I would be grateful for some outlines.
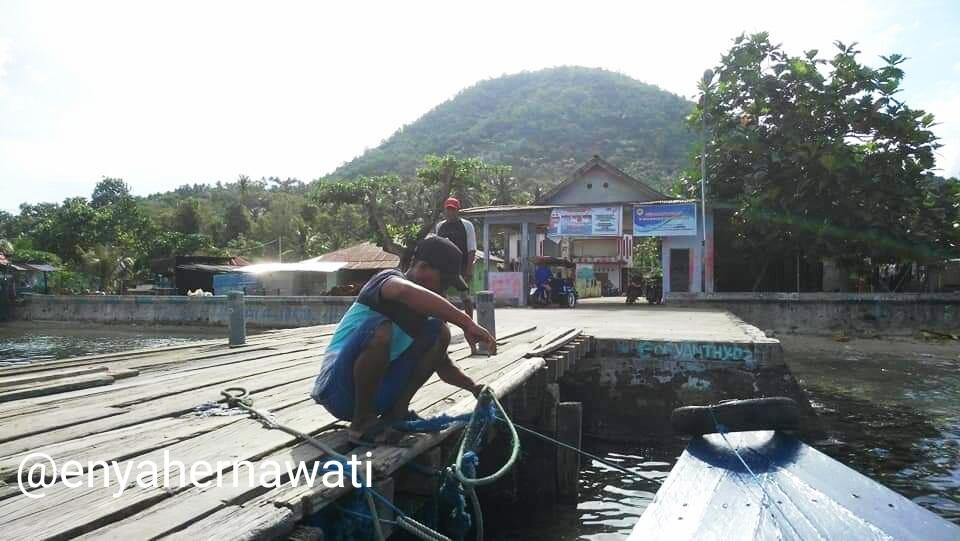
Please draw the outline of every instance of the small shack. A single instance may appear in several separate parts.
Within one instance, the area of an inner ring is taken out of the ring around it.
[[[303,261],[302,263],[326,263],[335,262],[344,264],[335,274],[330,276],[330,281],[327,285],[329,289],[339,286],[353,286],[360,287],[375,274],[383,270],[395,268],[399,265],[399,257],[384,250],[372,242],[367,241],[309,259]]]
[[[398,267],[400,260],[398,256],[388,253],[372,242],[367,241],[313,258],[301,263],[320,263],[341,262],[345,265],[338,271],[329,286],[347,294],[353,294],[374,275],[381,271]],[[485,269],[485,255],[483,251],[477,250],[473,281],[473,289],[477,291],[483,288]],[[504,259],[494,256],[490,256],[491,264],[495,269],[503,264]]]
[[[213,278],[215,274],[222,272],[229,272],[251,263],[242,257],[216,256],[175,256],[170,258],[156,259],[151,261],[150,269],[155,278],[155,294],[174,294],[185,295],[190,291],[198,289],[205,291],[214,291]]]

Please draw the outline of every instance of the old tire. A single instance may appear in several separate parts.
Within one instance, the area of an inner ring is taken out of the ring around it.
[[[675,432],[688,435],[698,435],[721,432],[736,432],[758,430],[789,430],[799,427],[800,413],[799,406],[794,400],[786,397],[762,398],[726,401],[712,406],[688,406],[675,409],[671,415],[671,423]]]

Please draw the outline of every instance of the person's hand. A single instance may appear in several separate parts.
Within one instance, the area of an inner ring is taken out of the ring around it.
[[[472,322],[469,326],[463,330],[465,339],[471,347],[471,351],[476,351],[476,344],[483,344],[487,346],[487,352],[492,355],[496,353],[497,346],[495,338],[486,329]]]

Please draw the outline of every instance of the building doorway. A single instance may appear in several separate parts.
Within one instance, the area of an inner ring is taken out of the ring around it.
[[[686,292],[690,291],[690,250],[686,248],[682,249],[670,249],[670,292]]]

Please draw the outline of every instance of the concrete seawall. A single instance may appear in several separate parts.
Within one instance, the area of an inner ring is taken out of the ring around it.
[[[669,293],[666,300],[669,306],[680,307],[685,306],[712,307],[727,310],[743,320],[764,330],[805,334],[833,334],[841,331],[859,334],[912,335],[922,329],[952,331],[960,330],[960,294],[863,294],[841,293],[724,293],[703,295]]]
[[[13,308],[13,319],[109,323],[149,323],[175,325],[197,324],[208,325],[227,325],[229,321],[229,304],[226,296],[201,297],[168,296],[79,296],[27,295],[24,301]],[[278,328],[337,323],[353,301],[353,297],[278,297],[248,296],[245,300],[246,320],[250,326]]]

